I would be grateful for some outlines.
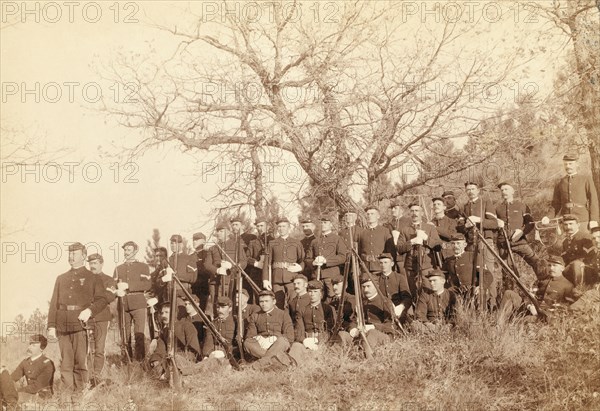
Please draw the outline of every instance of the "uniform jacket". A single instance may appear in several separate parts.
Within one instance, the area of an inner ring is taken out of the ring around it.
[[[232,315],[230,315],[224,320],[222,320],[217,317],[213,320],[213,324],[217,330],[227,342],[229,344],[229,348],[231,347],[236,333],[236,324]],[[225,352],[227,350],[219,342],[215,340],[211,331],[206,329],[203,347],[203,354],[206,358],[210,353],[216,350],[221,350]]]
[[[110,276],[101,272],[100,274],[97,274],[100,278],[106,293],[106,297],[107,303],[109,304],[116,299],[116,295],[110,290],[115,288],[115,283],[114,279]],[[109,306],[107,305],[99,314],[95,316],[95,320],[98,322],[108,321],[112,320],[112,315]]]
[[[567,176],[562,177],[555,186],[552,201],[552,205],[556,216],[560,216],[566,214],[573,214],[577,216],[579,221],[599,221],[599,209],[598,196],[592,177],[576,174],[570,178]]]
[[[363,308],[365,324],[372,324],[378,330],[388,334],[392,334],[394,330],[393,327],[393,318],[391,310],[392,301],[384,297],[378,294],[371,300],[363,297]],[[354,313],[353,320],[349,327],[351,329],[357,327],[356,314],[356,310]]]
[[[373,278],[376,282],[379,289],[384,296],[392,300],[395,305],[403,304],[408,309],[412,303],[412,299],[406,275],[405,273],[400,273],[393,271],[387,276],[386,276],[381,272],[374,274]]]
[[[562,256],[566,265],[575,260],[580,260],[587,264],[592,264],[594,255],[595,248],[593,244],[593,241],[590,235],[581,231],[577,231],[571,238],[567,237],[563,242],[563,249]]]
[[[351,251],[353,245],[350,240],[351,235],[354,243],[357,241],[358,237],[363,230],[361,227],[355,225],[350,229],[346,227],[338,231],[338,235],[344,243],[348,252],[352,252]]]
[[[209,248],[205,262],[205,267],[211,276],[211,281],[216,281],[217,276],[217,269],[221,266],[221,262],[224,261],[231,262],[236,260],[236,247],[237,249],[238,263],[242,269],[246,269],[247,261],[246,253],[244,249],[244,243],[241,239],[237,244],[237,248],[235,239],[228,239],[223,243],[219,244],[225,253],[216,245]],[[228,275],[231,275],[231,270],[227,270]]]
[[[567,298],[573,298],[573,291],[574,287],[572,283],[562,276],[558,277],[551,277],[544,281],[540,281],[538,289],[538,298],[541,297],[544,303],[551,305],[557,303],[563,303],[567,301]]]
[[[248,328],[246,334],[246,338],[252,338],[258,335],[265,337],[272,336],[283,337],[287,339],[290,344],[294,341],[294,330],[291,318],[287,312],[282,310],[275,306],[269,313],[262,311],[252,314],[250,317]]]
[[[93,318],[100,313],[107,305],[107,294],[100,278],[84,267],[70,270],[58,276],[56,280],[48,312],[48,328],[55,328],[60,332],[72,332],[83,331],[78,316],[85,308],[91,308]],[[66,306],[81,307],[76,309],[68,310]]]
[[[420,251],[422,254],[421,270],[425,270],[433,267],[437,265],[435,261],[434,251],[440,251],[442,242],[435,227],[430,224],[420,224],[420,229],[427,233],[428,239],[420,246],[413,246],[409,241],[416,237],[416,227],[412,224],[402,228],[399,236],[397,248],[398,252],[402,254],[406,254],[405,259],[405,268],[413,272],[417,270],[419,255]]]
[[[305,307],[310,304],[310,296],[308,292],[304,293],[306,294],[301,295],[297,295],[290,301],[289,305],[289,309],[290,317],[295,324],[297,312],[301,310]]]
[[[452,322],[453,320],[456,301],[456,295],[451,290],[446,289],[439,295],[429,290],[423,290],[419,296],[415,311],[415,319],[422,322]]]
[[[333,329],[335,324],[335,313],[332,307],[327,304],[321,303],[314,307],[309,304],[296,313],[295,337],[297,342],[301,342],[312,333],[318,333],[320,341],[328,339],[330,333]]]
[[[493,238],[498,227],[496,218],[491,215],[495,215],[495,209],[490,200],[484,202],[480,196],[475,202],[469,201],[463,206],[463,212],[467,217],[472,216],[480,217],[482,219],[482,223],[475,223],[478,228],[483,230],[483,234],[485,238]],[[472,228],[465,228],[465,222],[457,224],[457,231],[464,234],[469,244],[473,244],[475,236]],[[481,208],[482,200],[483,202],[483,209],[484,217],[481,216]]]
[[[32,361],[31,358],[24,359],[12,373],[11,378],[16,382],[25,377],[28,384],[19,391],[34,394],[39,393],[46,390],[48,395],[52,394],[53,388],[53,380],[55,369],[54,363],[43,354],[40,357]]]
[[[511,245],[515,245],[527,243],[526,235],[534,229],[534,221],[529,207],[523,203],[515,200],[510,203],[504,201],[496,206],[496,215],[505,222],[505,230],[510,240],[516,229],[522,230],[523,234],[515,241],[511,241]],[[506,242],[502,234],[500,232],[497,237],[497,243],[501,246],[505,246]]]
[[[344,330],[348,328],[352,320],[353,313],[355,308],[356,301],[354,296],[348,293],[346,293],[344,297],[343,303],[342,322],[340,330]],[[340,301],[340,297],[336,296],[333,296],[329,304],[335,311],[337,317],[337,310],[339,309]]]
[[[178,279],[183,283],[193,284],[196,282],[198,273],[197,270],[197,257],[195,253],[189,255],[182,252],[177,254],[177,265],[175,265],[175,254],[171,254],[169,257],[169,262],[171,266],[176,272]]]
[[[150,273],[148,264],[136,261],[132,262],[126,262],[116,267],[114,272],[113,277],[117,282],[124,282],[128,283],[129,287],[127,294],[123,299],[124,307],[125,311],[131,311],[144,308],[146,307],[146,300],[143,292],[150,290],[152,286]]]
[[[306,265],[312,265],[315,257],[318,256],[322,256],[326,259],[326,263],[321,266],[321,279],[330,278],[336,278],[340,276],[340,265],[345,264],[347,250],[345,244],[338,235],[332,232],[327,235],[322,235],[313,240],[308,250],[308,253],[305,260]],[[314,273],[318,269],[314,265]]]
[[[182,319],[176,321],[174,326],[175,340],[175,351],[180,352],[189,353],[196,358],[199,358],[201,353],[197,330],[190,319]],[[162,361],[166,359],[167,355],[167,349],[168,327],[163,327],[160,332],[156,349],[150,358],[150,362],[157,361]]]
[[[388,228],[378,224],[376,227],[372,228],[367,227],[363,229],[357,234],[358,252],[370,271],[381,271],[381,266],[378,259],[378,256],[385,251],[386,243],[392,236]]]
[[[410,217],[404,216],[399,218],[394,218],[389,222],[384,224],[384,228],[385,226],[390,231],[390,235],[394,230],[396,231],[400,231],[400,227],[411,224],[411,220]]]
[[[272,282],[275,284],[286,284],[294,281],[293,279],[297,273],[292,273],[285,268],[277,267],[273,267],[273,263],[296,263],[304,267],[304,250],[301,241],[288,236],[286,240],[281,237],[274,239],[269,243],[268,252],[270,261],[272,268]],[[268,264],[265,264],[263,271],[263,280],[268,280]]]

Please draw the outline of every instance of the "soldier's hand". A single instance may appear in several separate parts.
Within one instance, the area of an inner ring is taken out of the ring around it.
[[[590,221],[589,222],[589,229],[592,230],[590,229],[594,228],[598,227],[598,222],[593,220],[592,220]]]
[[[318,256],[314,259],[313,264],[313,265],[318,266],[324,265],[326,263],[326,259],[322,256]]]
[[[296,263],[292,263],[289,267],[288,265],[288,271],[291,272],[296,273],[302,271],[302,267],[300,264]]]
[[[423,239],[419,237],[416,237],[412,239],[411,238],[410,243],[413,245],[422,245],[423,243]]]
[[[261,269],[263,269],[263,263],[260,261],[256,261],[255,259],[255,262],[253,264],[254,267]]]
[[[85,310],[81,311],[78,317],[79,320],[85,322],[87,322],[91,316],[92,312],[91,313],[91,309],[87,308]]]
[[[272,286],[270,281],[268,280],[263,280],[263,288],[268,290],[272,290]]]
[[[152,361],[151,363],[151,367],[153,367],[153,368],[159,365],[159,361]]]
[[[217,269],[217,274],[225,276],[227,275],[227,269],[224,267],[220,267],[218,268]]]
[[[394,311],[396,316],[399,317],[401,316],[405,308],[403,304],[400,304],[394,307]]]
[[[359,334],[359,330],[356,328],[352,328],[349,332],[349,333],[352,338],[356,338]]]
[[[372,324],[365,324],[365,329],[367,332],[371,330],[375,329],[375,326]]]
[[[52,327],[50,328],[48,328],[48,338],[51,339],[57,339],[56,328]]]
[[[188,302],[185,303],[185,307],[187,314],[191,317],[192,317],[197,314],[197,312],[193,306]]]
[[[515,242],[516,241],[520,239],[523,234],[523,231],[517,228],[511,237],[511,241]]]
[[[225,270],[230,269],[232,268],[232,264],[228,261],[222,261],[220,265],[221,268],[225,268]]]
[[[247,264],[253,266],[255,266],[255,264],[257,261],[257,260],[251,257],[247,259]]]
[[[550,221],[549,217],[545,216],[541,219],[542,226],[543,225],[547,225],[551,222]]]
[[[503,228],[505,227],[505,223],[504,220],[500,219],[497,219],[497,224],[499,228]]]
[[[476,224],[481,222],[481,218],[477,216],[469,216],[469,219],[471,222]]]
[[[422,239],[423,241],[427,241],[428,237],[428,236],[424,230],[416,230],[417,237]]]
[[[115,294],[116,294],[117,297],[124,297],[126,295],[126,291],[124,290],[116,290]]]

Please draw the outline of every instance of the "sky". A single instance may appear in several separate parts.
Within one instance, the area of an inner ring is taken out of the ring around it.
[[[154,228],[160,228],[164,245],[171,234],[179,233],[188,238],[198,230],[209,235],[214,227],[209,215],[214,205],[208,200],[216,193],[217,185],[235,177],[222,167],[217,174],[205,172],[207,165],[222,160],[213,154],[183,152],[176,144],[161,146],[133,159],[128,159],[125,148],[134,146],[141,136],[139,131],[120,126],[115,120],[99,112],[98,95],[123,98],[123,85],[107,84],[100,79],[97,72],[111,63],[118,51],[145,51],[150,46],[166,57],[173,51],[177,41],[153,28],[154,24],[176,24],[187,12],[182,2],[74,2],[73,9],[61,2],[2,2],[1,56],[0,79],[2,83],[1,115],[3,139],[33,139],[32,149],[40,154],[40,162],[31,159],[24,164],[19,156],[7,157],[6,149],[2,154],[2,179],[0,187],[0,211],[2,219],[2,259],[0,267],[0,320],[5,324],[21,313],[27,318],[35,308],[46,309],[56,276],[68,270],[66,246],[77,240],[105,256],[105,272],[112,273],[115,265],[123,259],[120,245],[132,239],[142,247],[138,258],[143,260],[144,248]],[[486,41],[526,36],[541,25],[526,22],[527,10],[523,9],[506,23],[485,26],[492,28]],[[442,19],[453,10],[440,9],[437,16],[422,9],[425,2],[406,2],[409,6],[397,12],[400,18],[407,18],[407,34],[417,27],[423,19]],[[542,90],[549,88],[556,65],[545,55],[528,63],[529,75]],[[325,20],[339,9],[339,4],[331,2],[303,3],[302,18]],[[222,2],[195,2],[192,8],[205,17],[215,20],[222,18]],[[299,186],[295,169],[289,182],[278,168],[275,177],[280,187],[276,189],[284,200]],[[269,3],[231,2],[233,13],[248,17],[253,14],[252,4],[260,4],[262,18],[268,18]],[[483,47],[486,39],[466,38],[464,47]],[[492,14],[497,3],[482,4]],[[294,219],[298,211],[290,207],[286,209]]]

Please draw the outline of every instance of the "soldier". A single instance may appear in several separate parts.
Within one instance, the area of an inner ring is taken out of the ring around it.
[[[90,318],[99,314],[107,306],[106,291],[99,277],[95,275],[85,267],[86,249],[81,243],[77,242],[69,245],[69,262],[71,269],[65,273],[58,276],[56,280],[48,312],[48,337],[52,339],[58,339],[61,355],[61,379],[66,391],[82,391],[88,381],[86,333],[82,326],[82,322],[87,322]]]
[[[210,274],[205,267],[205,263],[207,255],[207,250],[205,250],[206,236],[201,232],[193,233],[193,246],[195,251],[197,279],[192,288],[194,294],[198,296],[199,300],[199,307],[204,309],[208,312],[212,312],[211,308],[207,307],[209,300],[210,290],[209,286]]]
[[[251,279],[260,286],[262,283],[262,272],[265,265],[267,248],[269,243],[273,240],[273,236],[268,233],[268,223],[265,217],[258,217],[255,222],[258,234],[256,239],[251,240],[247,249],[248,265],[247,271]],[[248,282],[244,282],[244,287],[251,298],[251,302],[257,302],[257,298],[254,296],[252,288]]]
[[[333,296],[333,285],[332,280],[341,278],[340,265],[345,264],[347,250],[344,241],[336,234],[332,232],[332,225],[331,218],[327,216],[320,217],[321,225],[321,235],[313,241],[310,246],[306,257],[305,264],[317,267],[316,270],[320,270],[320,280],[325,284],[327,301]]]
[[[472,251],[466,251],[467,244],[464,234],[458,233],[452,236],[450,244],[451,244],[454,254],[445,260],[443,270],[448,273],[447,284],[448,288],[453,288],[455,292],[466,292],[471,289],[473,281],[473,270],[474,256]]]
[[[360,256],[367,266],[370,272],[380,271],[381,267],[379,263],[378,256],[385,251],[386,242],[393,237],[388,229],[379,224],[380,214],[378,209],[375,206],[371,205],[365,208],[367,219],[367,227],[362,230],[357,234],[358,252]]]
[[[53,396],[53,383],[55,368],[54,363],[49,358],[45,356],[43,351],[47,345],[47,340],[42,334],[35,334],[30,337],[27,353],[28,357],[22,361],[12,373],[11,376],[12,381],[8,381],[14,388],[13,381],[18,382],[21,378],[25,377],[28,384],[18,389],[19,401],[23,403],[29,402],[37,397],[41,399],[47,399]]]
[[[216,317],[213,324],[217,330],[224,338],[230,347],[232,346],[236,332],[236,323],[232,314],[233,306],[231,299],[229,297],[221,296],[217,298]],[[210,332],[206,332],[203,345],[203,354],[204,358],[226,358],[227,347],[223,347],[218,341],[215,341],[213,334]]]
[[[456,296],[453,291],[445,288],[446,276],[444,272],[437,268],[427,274],[431,286],[431,290],[422,290],[419,296],[415,311],[415,321],[412,325],[417,329],[425,329],[424,326],[428,329],[435,329],[442,325],[453,323],[456,305]]]
[[[446,208],[444,212],[450,218],[454,220],[458,220],[461,216],[461,212],[460,208],[456,202],[455,196],[453,191],[444,191],[441,197],[443,198]]]
[[[592,239],[595,247],[594,254],[591,264],[588,266],[586,266],[584,281],[587,284],[594,284],[600,281],[600,227],[593,227],[591,233]]]
[[[578,163],[579,157],[578,153],[569,153],[563,156],[563,164],[567,174],[559,180],[554,189],[552,204],[554,211],[554,216],[563,216],[567,214],[576,216],[580,224],[580,230],[584,232],[589,232],[588,229],[598,226],[599,214],[599,210],[598,195],[593,181],[590,176],[578,174]],[[549,224],[549,219],[545,216],[542,220],[542,224]]]
[[[197,270],[197,257],[195,254],[189,255],[185,252],[182,235],[175,234],[170,237],[170,246],[172,253],[169,257],[169,263],[171,267],[175,272],[178,278],[181,282],[184,288],[190,293],[192,292],[192,286],[197,280],[198,273]],[[178,290],[177,295],[180,299],[185,296],[182,290]]]
[[[294,278],[293,283],[295,294],[294,298],[290,301],[289,306],[289,310],[290,316],[294,325],[295,325],[296,313],[306,306],[310,304],[310,297],[307,291],[308,284],[308,280],[304,274],[297,274]]]
[[[95,350],[93,362],[93,370],[95,375],[91,376],[92,385],[100,379],[100,375],[103,369],[105,358],[105,345],[110,321],[113,319],[109,306],[108,306],[95,317],[94,329],[95,343]],[[102,255],[96,253],[89,256],[87,259],[90,271],[99,277],[106,292],[106,297],[108,305],[115,300],[115,283],[113,278],[102,271],[104,259]]]
[[[409,206],[411,220],[411,224],[402,228],[400,232],[397,249],[398,253],[405,254],[405,268],[407,275],[408,282],[413,300],[417,297],[422,287],[428,287],[427,277],[427,273],[437,266],[435,258],[434,252],[441,250],[441,240],[434,225],[422,223],[422,209],[419,204],[414,203]]]
[[[463,207],[463,217],[460,218],[457,227],[457,231],[463,233],[466,238],[468,246],[467,250],[474,251],[475,235],[473,224],[477,227],[488,242],[494,248],[496,248],[494,238],[498,225],[494,207],[491,202],[480,197],[480,191],[479,184],[475,182],[465,182],[465,190],[469,200]],[[497,297],[497,293],[501,286],[502,278],[502,273],[497,269],[495,258],[489,250],[481,242],[478,252],[482,253],[485,269],[492,273],[493,281],[490,291],[490,297],[494,307]]]
[[[333,330],[335,323],[335,314],[333,308],[327,304],[322,303],[323,295],[323,286],[321,282],[316,280],[311,280],[308,285],[308,292],[310,296],[310,303],[297,312],[296,316],[295,335],[295,340],[290,349],[290,356],[294,358],[297,363],[302,363],[305,357],[308,352],[318,350],[319,345],[329,340],[331,331]]]
[[[304,259],[304,250],[300,241],[289,237],[290,227],[290,222],[286,217],[282,217],[276,222],[278,232],[280,236],[269,243],[268,252],[270,259],[271,274],[272,278],[268,278],[269,272],[269,265],[265,266],[263,270],[263,288],[268,289],[272,289],[276,297],[278,308],[283,309],[294,298],[295,294],[293,280],[297,273],[303,271]]]
[[[388,240],[385,246],[385,250],[390,252],[393,257],[394,265],[394,270],[406,274],[404,267],[404,255],[397,252],[397,246],[400,230],[403,227],[410,224],[410,218],[406,216],[403,216],[403,211],[401,202],[397,200],[392,202],[390,206],[392,215],[392,220],[384,225],[389,228],[392,238]]]
[[[345,330],[347,329],[351,321],[351,317],[353,312],[355,308],[356,301],[354,296],[348,293],[344,294],[344,298],[342,302],[342,295],[343,279],[339,279],[333,280],[333,284],[334,294],[329,303],[336,312],[339,308],[340,304],[343,304],[342,323],[340,329]]]
[[[400,228],[404,225],[410,224],[410,218],[403,215],[402,203],[398,200],[394,200],[396,201],[391,202],[390,206],[392,217],[391,221],[384,225],[390,230],[390,234],[394,234],[394,231],[399,232]]]
[[[311,243],[316,237],[314,232],[315,228],[315,225],[310,217],[306,217],[300,220],[301,227],[303,231],[304,237],[300,240],[304,251],[305,257],[310,251]],[[304,264],[303,274],[308,278],[313,278],[314,270],[312,264]]]
[[[243,224],[241,217],[237,216],[230,219],[230,221],[232,232],[232,237],[239,236],[244,244],[243,243],[245,252],[251,241],[256,240],[257,236],[251,233],[247,232],[242,232],[242,228]]]
[[[497,223],[500,230],[504,229],[508,237],[513,253],[520,255],[525,261],[534,271],[538,279],[541,279],[541,274],[538,269],[539,259],[527,241],[526,235],[533,230],[535,225],[529,207],[520,201],[514,199],[514,188],[509,182],[504,182],[497,185],[501,191],[503,202],[497,205],[495,212],[498,218]],[[499,234],[497,238],[497,243],[500,256],[505,260],[508,258],[508,247],[505,239],[503,235]]]
[[[246,330],[248,326],[249,317],[254,313],[260,312],[260,307],[257,305],[248,303],[249,299],[249,295],[248,290],[242,289],[241,303],[242,312],[242,316],[244,324],[244,330]],[[237,292],[236,294],[235,301],[237,302],[239,297]]]
[[[412,302],[412,298],[407,279],[406,274],[393,271],[393,259],[391,253],[383,253],[378,257],[382,268],[382,272],[373,274],[373,277],[377,285],[383,296],[389,299],[394,303],[395,309],[395,315],[402,318],[406,318],[406,308],[411,306]]]
[[[216,230],[217,244],[209,248],[205,263],[205,268],[211,273],[211,283],[215,290],[214,295],[219,296],[229,296],[233,287],[232,280],[232,274],[237,270],[232,270],[233,266],[232,262],[235,262],[237,257],[239,266],[243,269],[246,267],[246,256],[244,250],[243,241],[237,241],[233,238],[228,238],[228,230],[226,224],[218,224]]]
[[[347,250],[351,250],[353,246],[357,246],[355,245],[358,235],[364,230],[356,224],[357,218],[357,214],[352,210],[347,210],[342,213],[341,217],[344,223],[344,227],[339,232],[339,236],[344,242]],[[351,243],[350,238],[354,239]]]
[[[576,215],[570,214],[565,214],[562,221],[566,237],[563,242],[563,246],[562,257],[566,265],[564,274],[566,278],[574,284],[578,285],[582,283],[584,278],[584,273],[585,265],[593,265],[594,249],[593,240],[588,233],[580,231],[579,223]]]
[[[113,278],[119,283],[124,283],[126,291],[119,289],[116,291],[116,295],[123,298],[122,308],[125,312],[125,325],[128,352],[130,357],[138,361],[143,361],[145,357],[144,333],[146,324],[146,299],[143,292],[149,291],[151,287],[151,278],[148,265],[138,261],[135,258],[138,248],[137,244],[131,240],[122,245],[124,252],[125,262],[115,268]],[[135,358],[132,351],[131,336],[130,331],[132,319],[133,320],[135,343]]]
[[[243,345],[247,353],[258,360],[259,365],[265,365],[270,364],[270,358],[286,352],[294,340],[294,330],[290,316],[287,312],[276,307],[276,301],[274,291],[264,290],[259,293],[259,303],[261,311],[250,316],[250,318],[245,340]]]
[[[0,410],[14,410],[18,409],[18,401],[19,397],[14,382],[12,381],[11,376],[7,369],[3,366],[0,367]]]
[[[437,197],[432,199],[432,204],[433,214],[430,223],[434,225],[442,242],[441,247],[442,247],[441,254],[443,260],[453,255],[453,251],[450,245],[451,238],[456,232],[457,220],[450,217],[446,214],[447,208],[444,199],[439,197]],[[438,265],[442,265],[443,261],[438,261]]]
[[[159,247],[154,250],[155,269],[151,274],[151,294],[158,299],[159,306],[165,301],[169,300],[168,289],[168,283],[163,281],[163,277],[167,274],[167,269],[169,268],[168,257],[167,258],[168,252],[165,247]]]

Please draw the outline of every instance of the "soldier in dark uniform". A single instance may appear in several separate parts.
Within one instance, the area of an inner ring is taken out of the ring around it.
[[[578,165],[579,155],[576,153],[568,153],[563,158],[563,163],[567,175],[561,178],[555,186],[553,195],[552,206],[554,210],[554,216],[575,215],[580,223],[580,230],[584,232],[589,232],[587,227],[592,228],[598,226],[599,216],[599,208],[598,195],[592,177],[578,174]],[[548,218],[542,220],[543,224],[548,224]]]
[[[584,278],[584,282],[588,284],[595,284],[600,282],[600,227],[594,227],[591,231],[592,238],[595,248],[593,257],[590,265],[586,266]]]
[[[221,296],[217,298],[216,311],[216,317],[213,322],[213,324],[217,330],[227,342],[231,349],[236,333],[236,323],[232,314],[232,302],[229,297]],[[227,348],[222,346],[218,341],[215,341],[213,334],[210,332],[206,332],[203,345],[203,354],[204,358],[225,358],[227,350]]]
[[[85,247],[80,243],[76,242],[69,246],[69,262],[71,269],[57,278],[50,303],[48,315],[48,336],[52,339],[58,338],[61,355],[61,380],[66,390],[82,391],[88,381],[86,333],[82,326],[82,322],[87,322],[90,318],[99,314],[107,306],[106,291],[99,277],[87,269],[84,264],[87,256]]]
[[[397,252],[397,246],[400,230],[403,227],[410,224],[410,218],[406,216],[403,216],[403,211],[401,202],[397,200],[390,204],[391,214],[392,212],[392,218],[390,222],[384,224],[390,231],[392,238],[388,240],[385,246],[386,252],[390,252],[393,257],[395,271],[402,272],[406,275],[404,267],[404,255]]]
[[[427,274],[431,286],[431,290],[422,290],[419,296],[415,311],[415,321],[412,326],[417,329],[434,329],[442,325],[453,323],[455,312],[457,299],[453,291],[445,288],[446,276],[444,272],[437,268]]]
[[[265,266],[263,270],[263,288],[268,289],[272,289],[276,297],[278,307],[284,309],[295,296],[293,280],[297,273],[303,270],[305,256],[303,247],[300,241],[289,236],[290,228],[290,222],[286,217],[282,217],[277,222],[277,228],[280,236],[269,243],[268,252],[269,255],[272,279],[268,279],[269,265]]]
[[[453,191],[444,191],[441,196],[443,199],[446,206],[445,213],[448,217],[454,220],[458,220],[461,216],[461,212],[460,208],[456,202],[455,196]]]
[[[394,303],[395,315],[402,318],[406,318],[406,309],[410,307],[412,303],[412,298],[407,278],[405,273],[399,273],[393,270],[393,259],[391,253],[383,253],[378,257],[383,271],[374,274],[373,278],[377,285],[383,296],[389,299]]]
[[[315,225],[310,217],[305,217],[300,220],[301,227],[303,231],[304,237],[300,241],[302,245],[304,252],[305,256],[309,254],[312,241],[316,238],[315,233]],[[313,264],[305,264],[304,266],[303,273],[308,279],[312,279],[317,269],[311,265]]]
[[[206,258],[205,267],[211,274],[211,286],[214,287],[216,296],[229,296],[232,289],[231,281],[236,281],[232,276],[237,270],[232,270],[234,262],[238,259],[238,264],[244,270],[247,264],[246,255],[244,249],[243,241],[237,241],[233,238],[228,238],[228,231],[227,226],[223,224],[219,224],[216,229],[217,244],[209,248]]]
[[[334,309],[337,314],[340,304],[343,304],[342,321],[341,325],[340,330],[347,330],[351,320],[352,315],[355,308],[356,300],[354,295],[347,293],[344,294],[344,298],[342,302],[342,293],[343,279],[339,279],[333,280],[334,294],[329,303]]]
[[[588,233],[580,231],[577,216],[571,214],[563,215],[563,227],[566,237],[563,242],[563,246],[562,257],[566,265],[564,274],[566,278],[577,286],[583,282],[585,266],[589,266],[593,264],[594,251],[595,249],[592,238]]]
[[[94,327],[95,347],[95,353],[93,363],[93,370],[95,375],[92,376],[92,381],[98,381],[104,365],[105,357],[105,345],[108,332],[109,324],[113,317],[108,305],[107,307],[95,317]],[[87,259],[90,271],[96,275],[101,279],[104,288],[106,292],[106,298],[109,305],[116,298],[115,291],[115,282],[113,278],[102,271],[104,259],[101,255],[96,253],[89,256]]]
[[[362,227],[356,225],[357,215],[353,210],[346,210],[341,213],[341,218],[343,222],[343,228],[339,230],[338,235],[343,242],[347,251],[347,258],[346,263],[350,264],[350,258],[352,248],[358,251],[357,240],[358,236],[363,231]],[[353,281],[352,269],[350,268],[348,279],[347,291],[351,294],[355,295],[355,287]]]
[[[430,223],[434,225],[442,242],[442,248],[441,252],[442,260],[451,256],[454,254],[451,246],[450,245],[451,238],[456,232],[457,220],[450,217],[446,214],[447,208],[444,199],[439,197],[437,197],[432,199],[432,205],[433,211]],[[443,261],[438,261],[438,264],[443,264]]]
[[[381,267],[379,263],[378,256],[385,251],[386,242],[392,238],[390,231],[386,228],[379,224],[380,214],[376,206],[370,205],[365,208],[367,219],[367,226],[357,234],[358,252],[361,258],[365,263],[371,272],[380,271]]]
[[[202,232],[193,233],[193,246],[195,251],[197,279],[192,288],[193,293],[199,297],[199,306],[208,312],[212,312],[211,308],[207,306],[209,300],[210,290],[209,286],[210,274],[205,267],[205,262],[207,255],[207,250],[205,250],[206,237]]]
[[[458,233],[453,236],[451,243],[455,254],[444,261],[443,271],[447,273],[446,286],[456,294],[466,299],[474,295],[473,284],[473,275],[474,253],[471,251],[466,251],[467,244],[463,234]],[[484,282],[483,286],[484,290],[488,290],[493,281],[491,274],[489,271],[484,274]],[[481,286],[480,277],[480,270],[479,266],[475,273],[475,287]]]
[[[19,402],[26,403],[38,397],[42,399],[49,399],[53,394],[53,383],[55,368],[54,364],[43,352],[47,345],[47,339],[41,334],[31,335],[27,352],[28,357],[22,361],[12,373],[9,383],[18,382],[21,378],[25,377],[28,384],[18,389]]]
[[[497,185],[501,191],[503,202],[497,205],[495,212],[498,218],[497,224],[500,230],[504,229],[509,239],[511,248],[514,253],[520,255],[525,261],[534,271],[538,279],[542,278],[538,268],[539,259],[527,241],[526,235],[532,231],[535,225],[529,207],[522,202],[514,199],[514,188],[509,182],[504,182]],[[500,232],[497,237],[497,243],[500,256],[505,260],[508,258],[508,250],[505,238]]]
[[[297,312],[304,308],[306,306],[310,304],[310,296],[307,290],[308,284],[308,280],[304,274],[297,274],[294,278],[293,282],[295,294],[295,296],[290,300],[288,309],[293,323],[295,324],[296,316]]]
[[[249,295],[248,290],[242,289],[241,303],[242,312],[242,316],[244,323],[244,330],[246,330],[248,326],[249,317],[254,313],[260,312],[260,307],[257,305],[248,303],[249,299]],[[238,300],[238,295],[236,292],[236,303]]]
[[[320,268],[320,281],[324,282],[327,302],[333,294],[333,284],[331,280],[341,278],[340,266],[345,263],[347,251],[344,241],[336,234],[332,232],[332,225],[331,218],[327,216],[321,216],[321,232],[319,237],[313,240],[306,256],[305,264],[315,266],[315,279],[317,270]]]
[[[246,271],[250,277],[257,285],[262,286],[262,273],[266,260],[266,255],[268,244],[273,240],[273,236],[268,233],[268,223],[265,217],[258,217],[255,222],[258,234],[256,238],[250,241],[247,251],[248,266]],[[252,302],[257,302],[249,282],[245,282],[244,286]]]
[[[169,263],[171,267],[175,272],[178,278],[181,282],[184,288],[190,293],[192,293],[192,286],[197,280],[198,273],[197,270],[197,256],[194,254],[189,255],[185,252],[182,235],[175,234],[170,237],[170,246],[172,253],[169,257]],[[182,299],[185,297],[184,293],[178,289],[177,296]]]
[[[128,241],[122,247],[124,251],[125,262],[115,268],[113,276],[117,283],[117,288],[119,288],[119,283],[123,283],[127,284],[126,291],[117,289],[116,295],[123,298],[123,308],[125,311],[125,326],[128,350],[130,358],[133,358],[138,361],[143,361],[145,357],[145,334],[144,336],[147,315],[146,310],[147,305],[144,293],[151,289],[151,278],[148,265],[138,261],[134,258],[139,248],[134,241]],[[131,336],[130,330],[132,319],[133,323],[135,340],[135,357],[132,351]]]
[[[414,203],[409,206],[411,220],[411,224],[402,228],[400,232],[397,249],[399,253],[407,255],[404,258],[406,272],[411,294],[414,302],[422,287],[428,287],[427,277],[426,274],[438,265],[433,252],[440,250],[442,242],[434,225],[428,224],[424,224],[422,220],[422,209],[419,204]]]
[[[154,250],[156,268],[151,274],[151,294],[158,299],[159,307],[165,301],[169,300],[170,296],[168,294],[168,282],[164,282],[163,278],[167,273],[167,269],[169,268],[168,257],[168,250],[164,247],[159,247]]]
[[[242,219],[238,216],[230,219],[230,221],[232,232],[232,237],[239,236],[243,242],[245,252],[247,252],[247,248],[252,240],[256,240],[257,236],[251,233],[247,232],[242,232],[242,228],[243,224]]]

